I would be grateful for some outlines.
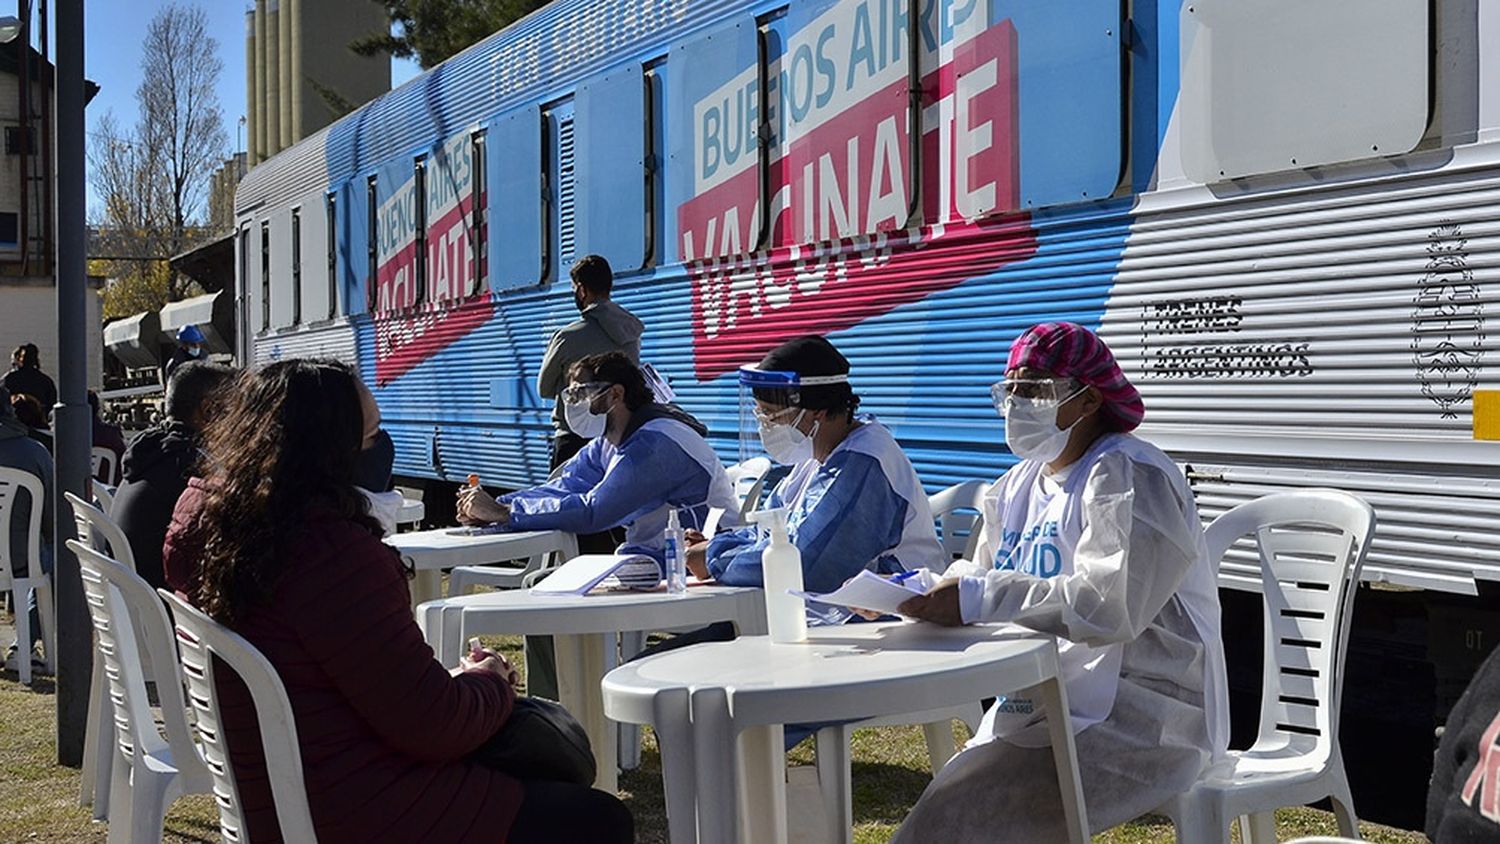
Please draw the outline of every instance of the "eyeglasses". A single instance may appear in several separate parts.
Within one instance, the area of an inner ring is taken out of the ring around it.
[[[1053,378],[1008,378],[991,386],[992,400],[997,407],[1001,407],[1007,398],[1016,398],[1045,401],[1060,403],[1075,396],[1083,388],[1075,378]]]
[[[767,426],[775,424],[781,419],[801,409],[795,406],[790,406],[775,411],[767,412],[757,407],[753,411],[754,416],[758,424],[762,426]]]
[[[571,385],[561,390],[561,397],[565,403],[577,403],[585,401],[591,401],[614,385],[609,382],[602,382],[595,381]]]

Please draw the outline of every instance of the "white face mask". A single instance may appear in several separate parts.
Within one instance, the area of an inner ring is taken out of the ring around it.
[[[802,409],[791,423],[779,423],[761,424],[759,431],[762,446],[770,457],[778,463],[786,465],[796,465],[813,457],[813,441],[820,423],[815,421],[811,432],[805,434],[797,427],[806,411]]]
[[[608,408],[604,412],[596,413],[591,411],[592,399],[587,399],[576,402],[565,403],[564,409],[565,419],[569,429],[579,436],[591,440],[604,434],[607,427],[607,418]]]
[[[1067,428],[1058,428],[1057,417],[1060,406],[1084,390],[1080,389],[1061,401],[1010,396],[1005,401],[1005,431],[1007,445],[1012,452],[1023,459],[1049,463],[1057,459],[1066,448],[1072,429],[1082,417]]]
[[[201,356],[202,352],[202,346],[187,346],[187,354],[191,357],[196,358]]]

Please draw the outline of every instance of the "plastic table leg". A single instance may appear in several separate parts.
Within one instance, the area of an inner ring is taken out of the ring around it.
[[[746,844],[787,844],[787,818],[784,733],[782,724],[747,727],[738,737],[740,829],[740,841]]]
[[[665,791],[669,841],[673,844],[695,844],[697,840],[696,782],[689,694],[686,688],[660,690],[652,699],[654,728],[660,753]]]
[[[614,661],[608,658],[606,645],[614,645],[614,637],[601,634],[554,635],[557,664],[560,702],[578,719],[589,736],[598,769],[595,787],[610,793],[618,791],[617,746],[616,724],[605,716],[600,685],[604,675]]]
[[[1047,721],[1069,839],[1076,844],[1088,844],[1090,837],[1073,733],[1067,717],[1053,717],[1053,713],[1068,713],[1066,692],[1060,679],[1055,675],[1036,687],[1047,715]]]
[[[437,569],[423,569],[415,572],[414,576],[409,585],[412,604],[414,609],[422,603],[441,597],[441,571]]]

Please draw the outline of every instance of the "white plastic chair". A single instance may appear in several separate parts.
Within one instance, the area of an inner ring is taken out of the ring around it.
[[[310,813],[297,732],[293,712],[283,684],[274,667],[253,645],[164,588],[157,592],[170,605],[175,622],[179,659],[196,719],[203,757],[212,775],[223,841],[237,844],[248,840],[226,738],[221,731],[220,705],[214,678],[215,659],[239,676],[252,697],[275,808],[283,841],[315,844],[316,836]]]
[[[93,478],[98,479],[106,483],[113,484],[117,482],[116,472],[117,468],[117,457],[114,451],[105,447],[95,446],[91,448],[91,474]]]
[[[109,842],[161,841],[165,815],[171,803],[184,794],[211,793],[213,781],[192,739],[180,682],[174,677],[156,686],[166,733],[165,740],[157,729],[146,690],[141,655],[154,652],[158,664],[170,664],[173,647],[166,612],[149,585],[124,564],[76,540],[66,541],[78,558],[84,592],[95,631],[95,653],[109,685],[105,697],[112,710],[112,722],[104,732],[112,737],[109,788],[97,795],[98,802],[108,801]]]
[[[1227,842],[1230,819],[1241,818],[1243,840],[1257,844],[1275,841],[1274,809],[1331,798],[1341,835],[1357,837],[1357,820],[1338,741],[1339,714],[1345,652],[1359,574],[1377,521],[1371,506],[1355,496],[1338,490],[1316,489],[1273,494],[1239,506],[1218,517],[1205,532],[1211,561],[1218,561],[1239,538],[1253,535],[1261,560],[1261,586],[1265,601],[1265,645],[1259,738],[1249,750],[1231,751],[1227,760],[1205,773],[1189,792],[1177,797],[1161,810],[1175,821],[1179,842]]]
[[[42,480],[34,475],[17,469],[0,467],[0,530],[6,531],[6,541],[0,542],[0,592],[9,591],[12,596],[18,651],[18,674],[20,683],[30,685],[32,678],[31,652],[34,638],[27,609],[27,593],[32,590],[36,592],[47,674],[53,672],[56,637],[51,578],[41,569],[41,518],[44,505]],[[15,577],[11,544],[8,540],[13,508],[20,490],[27,491],[30,504],[30,513],[25,551],[25,577]]]
[[[929,496],[929,506],[937,523],[939,539],[947,558],[944,562],[944,568],[951,561],[959,559],[972,560],[977,550],[982,534],[983,504],[984,495],[991,485],[985,481],[971,480],[954,485]]]
[[[94,659],[90,686],[84,755],[80,779],[79,805],[94,807],[94,819],[104,820],[108,815],[115,737],[112,706],[103,658]],[[96,507],[69,493],[64,494],[73,511],[77,539],[95,551],[116,561],[131,573],[136,571],[133,549],[123,531],[102,507]],[[174,650],[149,647],[139,651],[139,665],[145,682],[158,682],[155,665],[170,666],[171,679],[179,689],[182,683]],[[170,645],[171,637],[168,632],[163,641]],[[93,481],[96,491],[103,484]],[[152,603],[158,603],[152,595]]]
[[[741,517],[745,516],[756,510],[764,489],[765,480],[773,465],[769,457],[759,456],[728,467],[726,473],[734,487],[736,496],[741,501]]]
[[[485,585],[498,589],[522,589],[524,579],[531,573],[555,568],[566,561],[559,552],[549,552],[530,556],[523,565],[502,564],[455,567],[449,571],[448,597],[456,597],[467,594],[474,586]]]
[[[90,491],[99,508],[107,515],[111,515],[115,497],[118,487],[107,484],[95,479],[90,479]]]

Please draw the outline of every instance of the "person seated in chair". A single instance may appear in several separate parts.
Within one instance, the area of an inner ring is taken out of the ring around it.
[[[41,501],[34,501],[24,490],[17,494],[10,510],[10,525],[0,525],[0,541],[8,542],[13,577],[28,577],[27,549],[30,541],[28,534],[33,508],[41,508],[39,554],[42,571],[50,575],[53,567],[53,532],[52,489],[54,468],[52,456],[47,449],[30,436],[30,427],[16,417],[8,390],[0,385],[0,467],[18,470],[35,476],[41,483]],[[43,637],[35,595],[27,596],[32,642],[24,643],[28,653]],[[21,657],[22,643],[18,641],[9,644],[5,657],[7,670],[15,670]]]
[[[674,405],[657,403],[642,371],[622,352],[611,352],[584,357],[569,368],[569,386],[560,393],[570,429],[589,439],[588,444],[562,466],[557,478],[539,486],[495,497],[475,485],[459,492],[459,519],[467,524],[496,524],[508,530],[559,530],[576,534],[595,533],[615,527],[625,527],[625,539],[616,552],[646,554],[664,565],[663,535],[670,509],[677,509],[684,528],[702,528],[712,507],[724,510],[721,522],[729,527],[739,525],[739,504],[720,459],[704,438],[708,428]]]
[[[1004,381],[991,388],[1011,452],[1022,459],[990,488],[984,500],[983,538],[973,561],[956,561],[936,587],[900,606],[902,615],[945,625],[1007,621],[1056,636],[1090,824],[1095,833],[1156,809],[1189,787],[1228,747],[1228,708],[1216,582],[1192,494],[1183,473],[1162,451],[1129,433],[1142,422],[1145,406],[1101,339],[1078,324],[1052,323],[1031,327],[1012,345]],[[934,778],[893,839],[900,843],[990,840],[999,832],[1014,841],[1058,841],[1067,838],[1043,708],[1024,692],[990,707],[975,738]]]
[[[173,588],[210,617],[244,637],[269,660],[284,685],[296,720],[311,816],[319,840],[373,842],[458,841],[521,844],[558,841],[631,842],[634,822],[617,797],[575,783],[510,776],[473,757],[501,734],[515,706],[517,673],[494,651],[475,651],[451,672],[435,660],[411,614],[405,570],[396,551],[380,541],[382,531],[354,482],[359,453],[369,427],[353,371],[335,361],[287,360],[243,376],[227,406],[206,428],[205,478],[193,478],[178,503],[163,551],[167,577]],[[249,841],[281,840],[252,700],[244,683],[228,671],[217,677],[223,728]]]

